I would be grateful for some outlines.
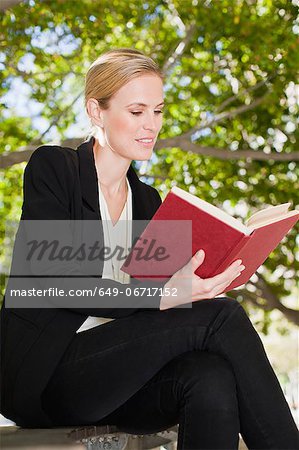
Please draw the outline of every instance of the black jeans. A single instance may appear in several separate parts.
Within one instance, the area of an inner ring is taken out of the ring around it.
[[[266,355],[261,341],[244,310],[236,301],[226,298],[220,298],[194,302],[191,309],[175,308],[163,311],[141,311],[131,316],[115,320],[75,335],[53,375],[42,397],[43,407],[56,425],[116,424],[124,431],[143,434],[157,432],[179,423],[178,450],[203,449],[237,449],[239,431],[249,449],[299,450],[299,434],[278,381]]]

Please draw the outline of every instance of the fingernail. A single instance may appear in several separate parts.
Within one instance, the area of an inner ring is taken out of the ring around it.
[[[246,268],[245,267],[244,265],[241,265],[239,269],[242,271]]]
[[[238,260],[236,260],[235,263],[241,264],[242,262],[242,260],[240,259]]]
[[[200,250],[196,253],[196,256],[197,258],[202,256],[204,252],[202,249]]]

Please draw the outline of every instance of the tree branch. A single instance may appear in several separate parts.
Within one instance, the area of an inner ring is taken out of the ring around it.
[[[0,11],[4,11],[13,7],[22,2],[24,0],[1,0],[0,5]]]
[[[165,62],[162,68],[162,72],[165,74],[171,70],[186,49],[188,45],[192,39],[196,30],[197,30],[197,26],[195,22],[194,23],[192,22],[189,26],[186,32],[186,35],[175,48],[170,53],[166,58]]]
[[[180,147],[184,151],[189,151],[189,152],[217,158],[221,160],[238,160],[244,158],[250,158],[253,160],[260,160],[291,161],[295,161],[299,160],[299,152],[279,153],[265,153],[262,151],[257,151],[245,149],[235,151],[225,148],[212,147],[208,146],[202,146],[192,142],[184,135],[161,139],[156,143],[155,149],[158,150],[164,148]]]
[[[230,296],[234,298],[241,294],[244,298],[245,301],[249,301],[255,306],[265,311],[270,311],[274,309],[278,310],[292,323],[299,326],[299,311],[285,306],[280,301],[275,295],[271,289],[268,283],[264,279],[261,274],[257,273],[256,274],[258,277],[258,282],[253,285],[258,288],[259,293],[254,293],[246,289],[246,284],[243,289],[236,291],[231,291]],[[257,299],[265,300],[265,304]]]
[[[47,75],[45,74],[49,75],[49,72],[42,71],[38,72],[27,72],[22,70],[17,67],[10,64],[6,64],[6,68],[11,72],[14,71],[17,75],[21,77],[25,80],[30,79],[32,79],[32,77],[37,77]],[[60,77],[69,75],[71,71],[63,72],[55,72],[51,71],[51,74],[50,72],[51,77],[56,75]],[[77,72],[73,70],[72,74],[82,78],[84,77],[84,74]]]
[[[32,153],[36,150],[37,146],[43,145],[43,143],[38,140],[34,141],[34,142],[18,151],[12,151],[0,154],[0,169],[5,169],[14,165],[17,164],[28,161]],[[84,138],[77,138],[73,139],[66,139],[58,144],[66,147],[75,148],[81,143]],[[48,145],[52,145],[52,143],[48,143]]]
[[[194,133],[211,126],[221,121],[226,119],[230,119],[238,115],[253,109],[264,101],[266,95],[263,96],[256,99],[248,105],[242,105],[234,109],[217,114],[212,118],[208,120],[203,121],[196,126],[192,128],[187,132],[182,135],[182,136],[190,138]]]
[[[258,296],[252,292],[248,291],[244,288],[236,291],[231,291],[229,296],[235,299],[241,294],[243,297],[245,302],[248,301],[258,308],[260,308],[265,311],[269,311],[269,307],[266,305],[261,303],[257,301]]]
[[[206,146],[201,146],[192,142],[188,139],[181,136],[176,136],[176,137],[161,139],[156,143],[155,150],[167,148],[180,147],[184,151],[202,155],[210,157],[214,157],[220,160],[238,160],[243,158],[255,160],[261,160],[266,161],[270,160],[279,161],[299,161],[299,152],[279,153],[272,153],[268,154],[261,151],[245,150],[247,149],[235,151],[225,148],[210,147]],[[36,140],[29,145],[17,151],[13,151],[2,153],[0,156],[0,169],[5,169],[19,163],[28,161],[30,156],[36,148],[38,146],[43,144],[40,140]],[[85,137],[80,138],[63,140],[59,145],[75,148],[83,141]]]
[[[48,133],[53,126],[57,125],[57,124],[62,116],[71,108],[73,107],[73,106],[80,97],[81,97],[82,93],[80,92],[73,100],[70,104],[63,109],[58,115],[54,117],[54,119],[45,131],[41,134],[37,140],[32,141],[32,145],[40,145],[41,142],[43,137]]]
[[[234,95],[226,99],[222,104],[217,107],[216,112],[216,114],[221,112],[227,106],[231,103],[236,100],[241,96],[254,91],[271,81],[271,80],[277,76],[277,72],[275,72],[265,79],[260,81],[254,85],[247,88],[242,89],[241,91]]]
[[[186,27],[179,14],[172,0],[165,0],[165,2],[168,6],[168,8],[173,16],[180,31],[183,32],[185,31]]]
[[[261,273],[255,273],[258,277],[257,286],[262,290],[263,296],[266,300],[271,309],[277,309],[283,313],[288,320],[298,326],[299,324],[299,311],[292,308],[287,307],[280,302],[279,298],[275,295],[270,286],[265,279]]]

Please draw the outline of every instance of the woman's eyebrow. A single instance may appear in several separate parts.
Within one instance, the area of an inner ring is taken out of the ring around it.
[[[132,106],[134,105],[143,106],[147,107],[145,106],[150,106],[143,103],[135,102],[133,103],[132,103],[128,105],[125,106],[127,107]],[[156,106],[164,105],[164,102],[162,102],[157,105]]]

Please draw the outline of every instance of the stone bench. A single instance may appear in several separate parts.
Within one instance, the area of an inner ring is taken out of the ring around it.
[[[160,450],[161,445],[166,450],[177,450],[177,439],[178,425],[166,430],[152,434],[138,435],[126,433],[120,430],[115,426],[110,425],[102,426],[87,426],[75,428],[69,428],[61,427],[46,429],[28,429],[15,426],[7,426],[0,427],[0,443],[1,450],[10,450],[25,449],[39,450],[64,449],[111,450],[141,450],[145,449]],[[239,450],[248,450],[240,438],[240,443]]]
[[[59,448],[98,450],[129,450],[158,449],[162,446],[169,450],[175,450],[177,438],[177,426],[158,433],[142,435],[129,434],[119,430],[116,426],[95,426],[75,428],[68,428],[62,427],[47,429],[28,429],[15,426],[8,426],[6,427],[0,427],[0,434],[1,450],[8,449],[19,449],[24,448],[38,450],[39,448],[45,450]]]
[[[88,450],[100,450],[104,449],[109,450],[132,450],[153,449],[168,445],[170,444],[169,450],[176,449],[177,434],[178,428],[177,426],[157,433],[144,435],[138,434],[129,434],[119,430],[116,426],[109,425],[105,426],[95,426],[78,428],[72,431],[69,435],[72,439],[85,445]]]

